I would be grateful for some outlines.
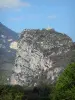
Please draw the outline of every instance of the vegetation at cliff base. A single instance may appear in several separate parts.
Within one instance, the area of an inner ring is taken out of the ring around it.
[[[51,90],[50,86],[45,85],[37,87],[31,88],[25,88],[18,85],[13,86],[9,85],[0,85],[0,100],[50,100],[49,97],[50,92]]]
[[[0,100],[75,100],[75,63],[71,63],[73,64],[69,64],[64,71],[58,78],[56,83],[54,84],[56,85],[49,85],[43,84],[37,87],[29,88],[22,87],[18,85],[13,86],[11,85],[0,85]]]
[[[23,87],[16,85],[17,86],[5,85],[0,85],[0,100],[22,100],[23,94],[24,96],[24,91]]]

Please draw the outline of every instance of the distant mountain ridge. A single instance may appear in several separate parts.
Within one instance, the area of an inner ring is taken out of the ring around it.
[[[13,38],[13,40],[16,40],[18,38],[18,34],[10,29],[8,28],[0,22],[0,33],[2,33],[2,34],[7,36],[8,40],[9,38]]]
[[[10,78],[12,71],[13,66],[16,53],[16,50],[13,48],[11,48],[11,44],[15,42],[13,41],[17,42],[18,38],[18,34],[10,29],[8,28],[0,22],[0,84],[4,84],[3,83],[5,84],[10,82],[7,82],[11,79]]]

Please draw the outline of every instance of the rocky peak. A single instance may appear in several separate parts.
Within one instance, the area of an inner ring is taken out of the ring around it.
[[[71,59],[73,50],[71,50],[72,45],[73,47],[73,42],[71,38],[68,36],[64,34],[57,32],[53,29],[48,30],[44,29],[43,30],[35,29],[25,29],[22,33],[18,42],[18,51],[16,56],[14,72],[11,79],[11,84],[15,84],[31,86],[35,86],[35,84],[38,85],[42,83],[46,83],[47,84],[55,82],[55,81],[60,73],[62,72],[67,64],[71,62]]]

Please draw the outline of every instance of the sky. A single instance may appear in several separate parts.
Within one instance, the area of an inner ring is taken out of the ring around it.
[[[0,0],[0,22],[1,22],[8,27],[16,32],[21,33],[19,32],[23,31],[23,29],[27,28],[36,29],[41,28],[39,29],[46,28],[49,26],[59,32],[64,33],[71,37],[73,40],[74,42],[75,40],[75,18],[74,20],[75,16],[75,0]]]

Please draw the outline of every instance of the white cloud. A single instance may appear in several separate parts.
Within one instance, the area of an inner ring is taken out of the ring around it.
[[[51,19],[56,19],[56,16],[54,15],[49,15],[48,18]]]
[[[22,6],[22,7],[26,6],[24,7],[30,6],[30,4],[21,0],[0,0],[0,8],[17,8]]]

